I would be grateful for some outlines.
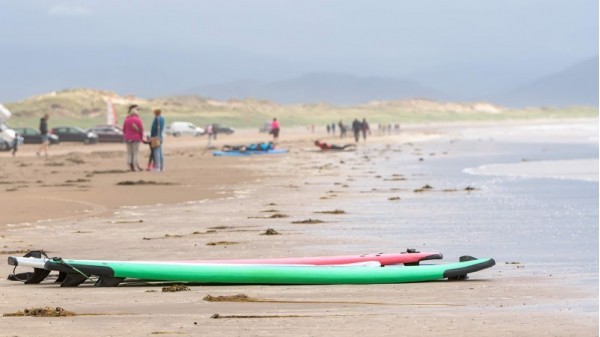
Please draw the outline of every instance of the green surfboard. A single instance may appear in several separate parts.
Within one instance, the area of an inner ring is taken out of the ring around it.
[[[460,262],[445,264],[410,266],[365,267],[361,266],[284,266],[262,265],[204,265],[181,263],[171,263],[102,261],[50,259],[45,262],[44,269],[58,271],[67,276],[62,280],[62,286],[76,286],[91,276],[98,276],[97,286],[115,286],[126,279],[137,279],[151,281],[185,282],[205,284],[281,284],[294,285],[339,284],[381,284],[431,281],[447,279],[453,280],[466,279],[467,274],[494,266],[496,262],[491,258],[475,259],[471,257],[462,257]]]

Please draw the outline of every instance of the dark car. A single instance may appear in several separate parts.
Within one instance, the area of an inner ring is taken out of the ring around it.
[[[234,129],[225,125],[214,123],[216,124],[212,124],[212,133],[213,135],[220,134],[225,134],[229,135],[234,133]],[[207,125],[205,129],[206,130],[208,130],[209,125]]]
[[[210,130],[211,127],[211,136],[213,139],[217,139],[217,135],[221,134],[225,134],[229,135],[234,133],[234,129],[230,127],[220,124],[215,123],[206,126],[205,130]]]
[[[21,128],[13,128],[23,139],[23,144],[42,144],[41,133],[37,129],[26,127]],[[60,140],[59,136],[52,134],[48,134],[50,144],[59,144]]]
[[[98,141],[102,143],[109,142],[116,142],[118,143],[123,142],[123,133],[121,129],[115,126],[109,125],[98,125],[91,128],[86,131],[94,133],[98,136]]]
[[[62,142],[82,142],[85,144],[94,144],[98,142],[98,137],[95,133],[84,130],[78,127],[70,126],[62,126],[60,127],[56,127],[51,130],[50,133],[58,136]]]
[[[234,133],[234,129],[225,125],[219,124],[213,124],[213,133],[221,134],[225,134],[229,135]]]

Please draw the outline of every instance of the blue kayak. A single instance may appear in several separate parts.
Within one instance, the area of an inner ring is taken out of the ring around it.
[[[266,150],[268,151],[260,150],[253,150],[239,151],[235,150],[229,151],[214,151],[212,152],[213,156],[247,156],[258,155],[277,154],[281,154],[286,153],[289,151],[286,149],[275,149],[271,150]]]

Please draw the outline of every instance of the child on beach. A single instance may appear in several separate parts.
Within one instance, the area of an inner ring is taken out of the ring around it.
[[[150,171],[154,169],[154,153],[153,149],[151,145],[150,137],[148,135],[144,141],[143,139],[143,142],[144,144],[148,144],[150,151],[149,159],[148,162],[147,166],[146,171]]]

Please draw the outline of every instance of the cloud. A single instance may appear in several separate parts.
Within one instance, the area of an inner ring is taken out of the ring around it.
[[[78,5],[73,5],[59,4],[51,7],[49,11],[49,16],[67,16],[71,17],[76,16],[85,16],[91,14],[91,11],[88,9]]]

